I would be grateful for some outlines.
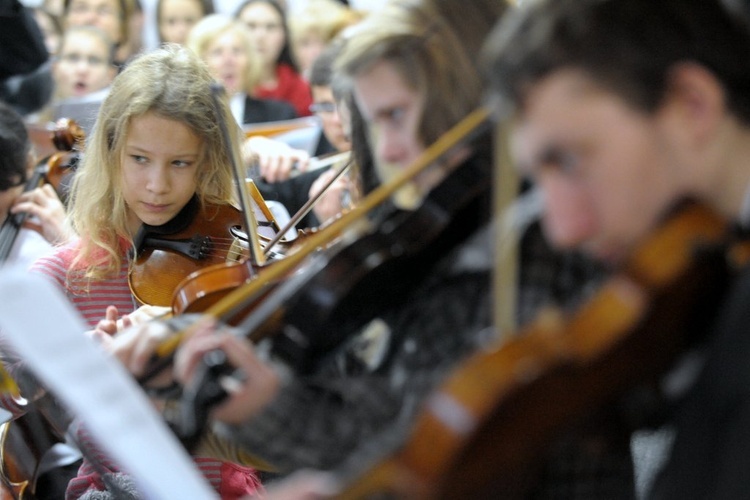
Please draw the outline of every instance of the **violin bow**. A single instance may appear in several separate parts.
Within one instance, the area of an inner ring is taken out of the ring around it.
[[[519,237],[517,229],[512,225],[502,228],[495,234],[502,234],[503,238],[497,240],[494,268],[493,272],[494,304],[494,316],[493,321],[497,335],[503,337],[517,330],[516,322],[518,273],[518,247]],[[519,177],[509,153],[509,125],[500,120],[495,126],[494,151],[495,172],[493,204],[496,221],[504,221],[497,215],[507,214],[513,206],[519,190]]]
[[[249,245],[250,258],[253,264],[260,266],[264,265],[266,261],[266,257],[262,250],[258,235],[256,230],[258,226],[255,216],[247,191],[244,187],[244,180],[246,176],[240,171],[237,148],[232,147],[226,119],[222,111],[220,100],[220,96],[224,91],[223,87],[217,83],[211,84],[211,92],[220,130],[224,141],[227,147],[234,177],[238,192],[239,200],[244,216]],[[255,273],[251,266],[251,274]]]
[[[332,185],[348,171],[353,163],[351,156],[348,160],[339,170],[323,187],[315,196],[309,198],[305,203],[290,219],[287,223],[267,245],[264,252],[267,256],[273,248],[291,228],[292,230],[300,220],[307,215]]]

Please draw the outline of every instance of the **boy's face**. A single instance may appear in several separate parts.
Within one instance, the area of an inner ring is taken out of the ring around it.
[[[571,70],[560,70],[533,85],[527,95],[513,134],[513,153],[522,172],[535,180],[545,199],[544,227],[550,240],[559,247],[582,249],[607,262],[618,263],[653,228],[665,211],[682,193],[678,156],[674,147],[674,120],[666,118],[663,108],[650,115],[635,109],[613,93],[605,90],[582,73]]]
[[[92,33],[78,32],[71,32],[65,38],[53,70],[58,98],[65,99],[72,97],[81,97],[104,88],[111,84],[115,74],[115,69],[109,62],[110,50],[101,38]]]

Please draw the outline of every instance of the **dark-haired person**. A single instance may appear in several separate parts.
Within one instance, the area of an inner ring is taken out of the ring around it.
[[[750,227],[750,37],[746,23],[726,10],[719,0],[692,1],[686,0],[545,0],[525,3],[499,25],[487,45],[492,94],[501,102],[513,103],[513,152],[520,171],[535,180],[545,198],[544,226],[547,235],[557,247],[581,249],[612,266],[618,266],[650,235],[679,200],[688,197],[702,202],[742,230]],[[664,466],[651,489],[652,498],[746,498],[750,492],[750,363],[750,269],[740,263],[720,307],[702,313],[709,324],[661,381],[657,407],[665,411],[663,422],[676,432]]]
[[[50,184],[24,193],[24,186],[32,174],[35,164],[35,156],[22,117],[6,103],[0,102],[0,221],[4,222],[15,214],[26,213],[34,217],[33,221],[39,230],[21,227],[7,258],[8,262],[29,266],[39,257],[52,252],[52,244],[64,242],[66,232],[64,228],[65,210],[54,189]]]

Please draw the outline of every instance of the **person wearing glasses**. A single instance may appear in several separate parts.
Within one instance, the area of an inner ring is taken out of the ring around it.
[[[117,72],[113,59],[114,44],[105,32],[95,26],[78,26],[69,28],[64,33],[51,69],[54,83],[54,92],[52,101],[44,108],[34,115],[27,118],[28,123],[41,123],[53,121],[59,118],[69,118],[75,120],[86,132],[90,132],[98,105],[104,99]]]
[[[117,71],[113,63],[113,43],[106,33],[93,26],[70,27],[65,33],[61,41],[57,58],[53,67],[53,74],[55,81],[55,96],[59,100],[85,96],[107,88],[112,82]]]
[[[94,26],[103,31],[110,39],[115,47],[115,53],[113,58],[118,67],[122,65],[131,57],[129,39],[130,35],[129,24],[131,8],[129,3],[125,0],[65,0],[63,10],[63,24],[65,30],[78,26]]]

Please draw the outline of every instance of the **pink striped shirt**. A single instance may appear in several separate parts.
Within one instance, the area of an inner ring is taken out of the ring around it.
[[[78,242],[76,242],[60,248],[50,255],[38,259],[31,267],[31,271],[44,275],[63,290],[71,302],[81,314],[91,328],[95,327],[100,320],[104,319],[107,306],[112,305],[116,306],[120,315],[130,313],[135,310],[135,301],[131,293],[128,282],[128,262],[125,258],[117,277],[87,282],[86,278],[76,277],[74,273],[68,274]]]

